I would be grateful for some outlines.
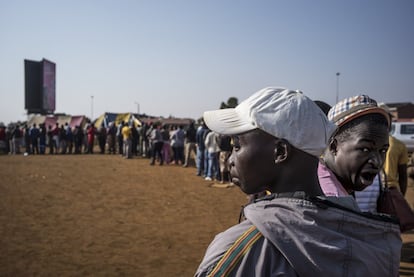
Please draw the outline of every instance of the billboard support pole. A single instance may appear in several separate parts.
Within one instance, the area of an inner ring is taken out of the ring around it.
[[[94,117],[93,112],[93,103],[94,97],[95,96],[91,95],[91,123],[93,120],[93,115]]]

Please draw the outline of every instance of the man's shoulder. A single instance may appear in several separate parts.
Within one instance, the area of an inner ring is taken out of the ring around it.
[[[240,223],[229,228],[223,232],[218,234],[213,241],[220,240],[220,242],[224,244],[223,245],[227,244],[227,245],[231,244],[246,231],[251,227],[254,225],[250,222],[251,221],[245,220]]]
[[[250,222],[246,220],[239,224],[233,226],[223,232],[216,235],[214,239],[210,244],[207,250],[203,260],[199,267],[198,272],[207,272],[212,270],[219,261],[225,254],[243,235],[247,231],[253,226]]]

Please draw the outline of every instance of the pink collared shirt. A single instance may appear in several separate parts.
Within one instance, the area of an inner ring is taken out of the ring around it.
[[[344,188],[338,180],[333,172],[328,168],[327,168],[325,164],[321,162],[319,162],[318,169],[318,176],[320,185],[322,190],[326,196],[334,196],[339,197],[344,196],[348,196],[349,194]]]

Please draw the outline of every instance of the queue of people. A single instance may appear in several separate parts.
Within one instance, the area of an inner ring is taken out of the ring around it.
[[[203,132],[207,130],[201,125],[202,133],[200,137],[200,128],[196,129],[195,122],[190,122],[189,126],[162,124],[158,122],[144,122],[140,127],[122,121],[117,124],[111,122],[106,126],[102,125],[98,128],[88,122],[84,127],[78,126],[70,127],[68,123],[61,125],[57,123],[53,126],[49,125],[47,127],[43,124],[30,126],[26,125],[21,126],[15,125],[8,128],[0,125],[0,150],[4,149],[4,153],[29,155],[46,154],[118,154],[127,159],[137,156],[149,158],[151,165],[179,165],[184,167],[195,166],[202,176],[208,180],[224,180],[223,175],[228,181],[226,159],[219,160],[218,135],[208,141],[209,146],[205,148],[206,139],[208,132]]]
[[[57,122],[53,127],[52,125],[38,124],[34,123],[32,126],[24,125],[23,126],[15,125],[8,128],[4,126],[0,128],[3,134],[1,139],[4,147],[4,152],[13,155],[22,153],[26,155],[51,154],[70,154],[93,153],[95,138],[98,134],[95,128],[91,124],[87,124],[83,130],[80,126],[70,127],[68,123],[60,125]]]
[[[24,153],[25,155],[44,154],[70,154],[93,153],[93,145],[96,133],[96,129],[87,124],[85,130],[78,126],[71,128],[68,123],[60,125],[57,122],[54,126],[50,125],[40,124],[39,125],[35,123],[31,126],[25,125],[21,126],[16,124],[7,128],[4,126],[0,128],[2,134],[1,138],[3,148],[5,153],[14,154],[19,154]]]
[[[196,172],[197,176],[200,176],[207,181],[217,181],[223,183],[227,182],[231,183],[229,168],[228,163],[228,159],[232,150],[232,142],[230,136],[211,131],[203,121],[202,121],[196,132],[195,138],[196,154],[196,166],[197,170]]]

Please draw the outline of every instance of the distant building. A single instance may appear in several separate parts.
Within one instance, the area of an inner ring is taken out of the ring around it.
[[[395,121],[399,121],[403,122],[406,121],[413,121],[414,123],[414,104],[412,103],[406,102],[404,103],[386,103],[386,104],[389,108],[391,113],[393,116],[393,120]]]
[[[192,122],[194,122],[194,120],[189,118],[177,118],[171,117],[167,118],[159,117],[154,117],[148,116],[150,117],[141,117],[138,119],[142,122],[148,123],[153,122],[159,122],[164,125],[175,126],[180,126],[180,125],[184,127],[188,126]]]

